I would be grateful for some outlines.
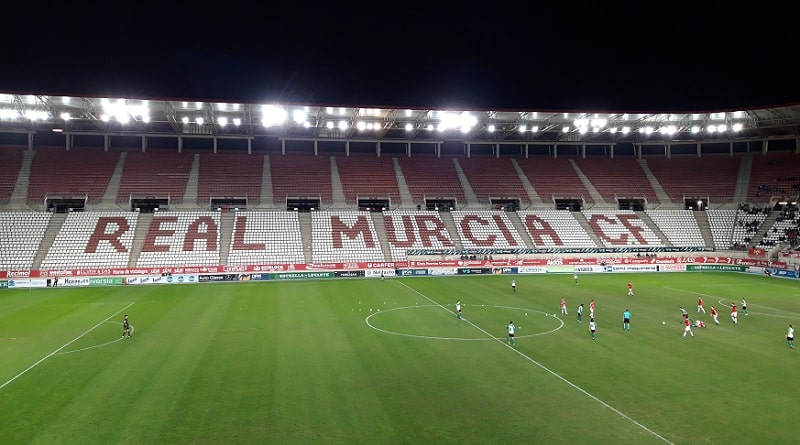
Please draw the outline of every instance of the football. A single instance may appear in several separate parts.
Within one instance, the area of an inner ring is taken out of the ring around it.
[[[662,325],[665,325],[667,323],[664,321],[662,321]]]

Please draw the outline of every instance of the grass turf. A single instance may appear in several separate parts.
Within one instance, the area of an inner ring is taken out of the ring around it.
[[[795,376],[800,353],[785,343],[786,326],[800,320],[800,282],[733,273],[584,274],[577,286],[569,275],[498,276],[242,283],[202,285],[7,290],[0,292],[0,425],[4,443],[37,444],[116,442],[124,444],[261,443],[605,443],[792,443],[800,432],[793,409],[800,386]],[[699,316],[709,327],[695,330],[695,338],[681,339],[680,305],[695,318],[697,295],[719,310],[721,326],[714,325],[709,314]],[[728,303],[747,298],[750,313],[733,326]],[[597,301],[598,340],[592,341],[588,331],[588,302]],[[128,313],[135,330],[132,339],[120,339],[122,314]],[[514,348],[507,344],[505,325],[512,320],[520,327]],[[622,311],[632,311],[631,331],[622,331]],[[583,323],[575,321],[575,309],[582,301],[586,306]],[[458,298],[464,303],[463,320],[456,319],[454,305]],[[558,302],[566,296],[570,314],[561,317]],[[626,283],[633,280],[636,296],[627,297]],[[517,292],[511,290],[510,279],[517,279]]]

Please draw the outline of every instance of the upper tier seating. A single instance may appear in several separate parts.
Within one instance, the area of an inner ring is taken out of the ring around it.
[[[523,248],[527,247],[517,232],[511,220],[504,211],[452,211],[452,215],[463,247],[467,249],[476,248]]]
[[[667,238],[670,243],[676,247],[697,247],[706,246],[693,211],[689,210],[676,209],[674,210],[647,210],[646,213]]]
[[[568,158],[564,157],[535,156],[527,158],[516,158],[517,162],[541,199],[546,203],[551,203],[556,197],[573,198],[583,198],[587,204],[594,202],[589,192],[583,184]]]
[[[800,155],[790,152],[771,152],[766,155],[754,155],[748,191],[748,202],[767,202],[774,196],[796,198],[800,192]]]
[[[263,167],[264,161],[263,155],[255,155],[243,153],[201,153],[199,164],[198,189],[198,204],[203,205],[209,204],[211,197],[221,198],[228,197],[246,197],[248,205],[256,205],[260,202]]]
[[[536,211],[518,211],[517,213],[536,247],[540,248],[553,247],[572,247],[576,248],[587,247],[597,247],[597,245],[569,210],[538,210]]]
[[[318,156],[299,154],[290,155],[270,155],[270,162],[274,201],[279,208],[285,208],[286,197],[320,197],[323,208],[332,204],[332,183],[329,156]]]
[[[530,200],[514,166],[511,158],[477,157],[473,156],[468,158],[459,158],[459,163],[472,189],[481,203],[488,204],[490,198],[516,198],[520,200],[520,204],[523,208],[530,204]]]
[[[418,156],[414,157],[398,157],[403,174],[414,202],[419,203],[425,203],[425,197],[432,198],[455,198],[457,207],[462,207],[466,205],[465,195],[452,158],[441,158],[430,156]]]
[[[336,157],[337,167],[347,204],[355,206],[359,197],[364,198],[390,198],[390,207],[395,208],[399,206],[401,202],[393,160],[391,157],[378,157],[374,155],[353,155],[348,157],[340,156]]]
[[[584,159],[580,158],[575,158],[576,163],[602,197],[609,202],[615,202],[615,197],[626,198],[634,198],[645,197],[649,203],[658,203],[659,201],[644,171],[635,158],[629,157],[618,157],[614,158],[595,156]]]
[[[0,169],[0,204],[4,204],[8,203],[13,193],[22,163],[23,159],[23,149],[15,147],[0,147],[0,158],[2,165]]]
[[[29,186],[27,199],[29,203],[42,204],[46,195],[50,193],[57,195],[88,195],[88,203],[99,203],[103,196],[115,169],[120,156],[120,152],[108,151],[93,149],[73,149],[68,151],[62,148],[42,148],[36,151],[32,161]]]
[[[163,197],[169,197],[171,203],[181,203],[186,189],[193,162],[193,154],[173,151],[162,151],[152,152],[130,151],[126,155],[117,198],[119,203],[128,202],[132,195],[136,197],[150,196]]]
[[[599,236],[605,247],[624,247],[628,246],[649,247],[663,247],[664,243],[634,211],[629,210],[599,211],[586,210],[582,212],[597,236]]]
[[[379,238],[372,219],[372,213],[364,211],[320,211],[312,213],[312,242],[313,262],[317,263],[334,262],[373,261],[384,261],[384,258]]]
[[[293,264],[305,263],[298,213],[281,211],[267,212],[239,212],[235,213],[234,232],[231,237],[228,259],[228,265],[255,265],[288,263]]]
[[[670,198],[677,203],[683,203],[685,198],[699,198],[708,196],[711,205],[733,202],[740,165],[741,157],[732,157],[728,155],[713,154],[700,157],[693,155],[680,155],[669,158],[658,156],[650,156],[646,158],[649,168]]]
[[[0,270],[28,270],[32,268],[35,257],[38,251],[52,214],[39,212],[22,212],[14,211],[0,213]]]
[[[151,225],[147,230],[147,234],[136,266],[207,266],[220,264],[220,212],[164,212],[154,214]]]
[[[407,250],[420,249],[454,249],[455,245],[438,212],[432,211],[395,210],[383,212],[384,223],[386,228],[386,235],[389,246],[392,261],[407,261]]]
[[[41,269],[46,270],[50,269],[116,267],[127,267],[131,252],[138,214],[130,212],[110,211],[102,212],[75,212],[69,213],[54,241],[41,264]]]

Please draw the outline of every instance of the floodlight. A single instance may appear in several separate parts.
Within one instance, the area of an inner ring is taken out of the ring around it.
[[[263,115],[262,122],[265,127],[268,127],[274,125],[281,125],[286,121],[287,117],[287,112],[283,108],[273,105],[262,105],[262,111]]]
[[[433,124],[428,124],[427,129],[429,131],[433,131],[434,129],[434,128]]]
[[[495,132],[496,128],[494,124],[490,125],[487,127],[488,132],[492,133]]]
[[[412,131],[413,129],[413,125],[410,123],[406,123],[405,128],[406,131]]]
[[[583,126],[579,128],[579,133],[581,134],[585,134],[588,130],[589,129],[585,126]]]
[[[143,115],[142,117],[142,121],[146,123],[149,123],[150,121],[150,116],[148,115]]]
[[[648,135],[653,133],[654,130],[652,126],[647,126],[643,128],[643,132]]]
[[[338,128],[343,131],[347,129],[348,125],[346,121],[342,120],[343,121],[339,121]]]
[[[617,127],[611,127],[610,129],[609,127],[609,131],[611,134],[615,134],[617,131]]]
[[[196,120],[197,125],[202,126],[204,123],[204,118],[202,117],[198,117]]]
[[[624,126],[621,131],[622,131],[623,134],[628,134],[630,131],[630,127],[626,126]]]
[[[186,116],[185,115],[182,119],[182,123],[186,125],[187,124],[189,123],[189,118]]]
[[[240,126],[241,124],[241,119],[239,118],[235,118],[234,117],[233,122],[235,126]]]
[[[519,131],[520,133],[524,133],[527,129],[527,126],[523,124],[519,126]]]
[[[227,125],[228,121],[227,117],[222,116],[218,118],[218,124],[223,127]]]
[[[538,126],[534,126],[532,127],[531,128],[531,132],[537,132],[539,131],[539,127]]]
[[[721,133],[727,131],[727,125],[725,124],[721,124],[717,126],[717,131]]]
[[[293,113],[293,118],[296,123],[302,123],[306,121],[307,115],[305,111],[301,110],[295,110]]]
[[[695,126],[692,127],[691,130],[692,133],[695,134],[699,132],[700,132],[700,127],[695,125]]]
[[[71,116],[69,112],[62,112],[60,115],[61,119],[67,121],[71,119]]]
[[[568,133],[570,131],[570,127],[568,126],[564,126],[562,129],[562,133]]]
[[[103,122],[108,122],[110,120],[110,116],[107,114],[102,114],[100,117]]]
[[[732,130],[736,132],[741,131],[743,127],[743,124],[739,123],[734,123],[732,127]]]
[[[707,131],[710,133],[714,133],[717,129],[718,128],[714,125],[710,125],[707,127]]]

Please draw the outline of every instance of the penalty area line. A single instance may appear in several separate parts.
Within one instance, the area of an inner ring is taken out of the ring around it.
[[[91,332],[115,316],[124,311],[134,304],[134,302],[132,302],[126,306],[95,325],[55,350],[40,359],[1,385],[0,386],[0,391],[2,389],[34,368],[49,358],[54,356],[67,347]]]
[[[562,376],[558,374],[539,362],[522,352],[507,343],[502,339],[498,338],[479,326],[467,320],[464,320],[470,325],[477,329],[497,342],[548,373],[616,414],[665,443],[671,445],[675,444],[651,429],[614,407]],[[454,315],[454,312],[415,289],[400,281],[400,284],[437,306],[438,306]]]

